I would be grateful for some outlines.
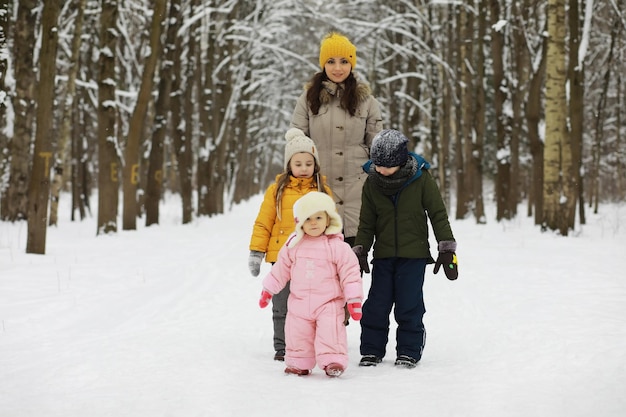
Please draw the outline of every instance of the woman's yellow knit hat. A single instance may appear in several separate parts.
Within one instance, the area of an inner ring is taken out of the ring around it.
[[[343,57],[350,63],[353,69],[355,68],[357,59],[356,54],[356,47],[350,42],[348,38],[336,32],[331,32],[323,38],[320,48],[319,60],[321,69],[324,69],[325,63],[332,57]]]

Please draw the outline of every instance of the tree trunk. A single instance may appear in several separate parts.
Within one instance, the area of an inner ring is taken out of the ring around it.
[[[539,128],[542,112],[542,93],[543,81],[546,69],[547,38],[544,38],[543,46],[541,49],[541,59],[538,68],[532,73],[529,84],[528,96],[526,106],[526,118],[530,150],[532,157],[532,178],[530,196],[529,200],[533,202],[534,206],[534,221],[536,225],[542,224],[543,216],[543,185],[544,177],[543,173],[544,167],[544,144],[541,138]]]
[[[4,150],[8,148],[9,140],[6,129],[8,122],[8,111],[10,107],[10,90],[5,81],[7,71],[9,67],[9,51],[7,42],[9,29],[10,4],[9,0],[0,0],[0,149]],[[6,185],[5,181],[6,175],[5,170],[9,162],[9,154],[3,151],[0,155],[0,219],[3,219],[2,210],[3,204],[2,199]]]
[[[136,219],[138,214],[137,193],[139,181],[139,152],[141,140],[143,134],[148,106],[152,98],[153,81],[159,55],[162,50],[160,38],[162,31],[163,21],[165,17],[167,0],[155,0],[150,32],[150,54],[145,61],[140,88],[137,97],[134,110],[130,121],[124,157],[125,163],[123,173],[123,230],[136,230]]]
[[[434,59],[429,57],[428,64],[430,67],[430,77],[429,81],[430,87],[430,97],[431,97],[428,117],[430,122],[430,135],[429,139],[431,150],[431,161],[436,155],[439,159],[441,156],[441,148],[439,144],[439,139],[441,132],[441,118],[439,114],[439,105],[442,100],[441,84],[442,76],[441,65],[440,60]],[[425,27],[425,36],[428,47],[432,50],[436,49],[435,34],[434,29],[430,26]],[[430,3],[428,6],[428,19],[432,22],[436,17],[434,12],[437,8]],[[440,180],[439,183],[441,187],[441,176],[438,172],[438,170],[434,170],[434,177]]]
[[[451,111],[453,107],[453,92],[451,76],[444,66],[440,66],[440,77],[443,91],[442,98],[442,121],[439,136],[440,140],[439,145],[439,153],[437,157],[439,182],[439,187],[446,205],[450,207],[450,199],[449,173],[447,169],[449,161],[450,138],[454,136],[454,123]],[[452,47],[448,46],[448,49],[442,52],[446,57],[447,62],[452,62],[452,58],[454,54]],[[453,38],[453,22],[449,20],[446,29],[448,39]],[[453,15],[454,6],[448,5],[449,16]]]
[[[74,103],[73,119],[75,128],[71,132],[71,152],[72,156],[71,171],[72,203],[71,219],[75,221],[75,211],[78,210],[81,221],[86,217],[87,211],[91,212],[89,201],[91,187],[89,179],[88,158],[84,155],[88,152],[84,147],[84,143],[83,138],[86,136],[85,127],[88,123],[80,116],[87,113],[81,111],[80,105],[82,100],[79,100]]]
[[[584,60],[578,57],[580,50],[580,31],[579,0],[569,0],[568,16],[569,30],[569,52],[568,73],[570,102],[569,113],[569,119],[571,148],[571,165],[570,174],[565,179],[568,190],[568,199],[565,204],[567,222],[570,228],[575,228],[576,208],[578,201],[582,220],[584,216],[584,201],[581,170],[582,165],[584,109]]]
[[[52,162],[53,148],[51,132],[53,115],[56,68],[56,55],[58,40],[58,32],[57,22],[61,6],[62,0],[48,0],[43,7],[42,18],[42,36],[39,67],[40,78],[37,87],[37,122],[35,140],[33,164],[28,193],[28,232],[26,253],[45,254],[48,216],[48,204],[50,193],[50,170]]]
[[[37,83],[33,61],[38,17],[36,11],[39,6],[40,2],[36,0],[19,0],[18,11],[14,34],[14,73],[21,75],[15,79],[15,97],[13,101],[13,106],[15,115],[13,136],[9,142],[9,152],[11,159],[8,186],[2,198],[2,220],[14,221],[27,219],[29,175],[35,111],[35,87]]]
[[[213,27],[221,23],[221,19],[202,22],[202,36],[207,37],[207,44],[206,53],[199,47],[197,62],[202,63],[202,72],[207,75],[203,77],[200,71],[196,72],[194,80],[198,94],[200,126],[198,155],[197,160],[197,174],[198,200],[197,215],[210,215],[211,198],[215,191],[210,189],[211,168],[208,161],[210,153],[214,150],[214,139],[211,135],[211,122],[213,117],[217,117],[218,110],[214,110],[216,105],[210,92],[214,92],[217,87],[213,82],[215,68],[220,60],[217,35]]]
[[[500,9],[499,0],[491,0],[490,11],[490,15],[492,30],[491,34],[492,42],[491,47],[493,67],[494,109],[496,126],[497,156],[497,173],[495,187],[497,210],[496,217],[498,221],[511,218],[511,214],[508,208],[508,203],[510,180],[510,145],[506,130],[504,106],[506,98],[504,80],[505,80],[503,59],[504,51],[504,28],[499,28],[500,20]]]
[[[228,172],[227,155],[229,142],[233,136],[229,126],[230,120],[227,114],[234,108],[232,104],[234,91],[232,71],[233,67],[232,58],[235,53],[233,41],[229,39],[221,42],[217,47],[220,57],[230,57],[230,61],[221,67],[212,86],[212,101],[210,130],[211,144],[211,149],[208,156],[208,167],[209,171],[208,184],[207,214],[211,215],[223,213],[225,208],[224,201]],[[237,4],[221,23],[222,31],[221,37],[225,37],[234,21],[237,11]],[[220,58],[214,62],[223,63],[224,58]]]
[[[472,107],[472,83],[469,65],[472,60],[471,54],[472,24],[473,20],[469,19],[465,4],[460,4],[457,8],[457,36],[459,40],[457,52],[457,94],[459,102],[456,118],[457,126],[455,161],[457,190],[456,218],[461,219],[467,216],[473,199],[472,172],[467,167],[471,158],[470,154],[472,145],[471,130],[472,126],[471,119],[474,115]]]
[[[159,223],[159,205],[162,193],[163,181],[163,165],[164,153],[163,149],[167,129],[170,110],[170,98],[172,83],[172,66],[175,60],[176,48],[176,35],[181,25],[180,12],[180,0],[173,0],[169,13],[164,52],[165,58],[162,62],[160,73],[159,93],[155,109],[155,129],[152,136],[152,144],[150,153],[146,192],[146,226]]]
[[[193,88],[185,88],[182,82],[182,74],[186,74],[185,80],[188,86],[192,84],[194,69],[193,60],[188,60],[184,65],[180,53],[175,56],[172,87],[172,130],[174,150],[176,161],[182,205],[182,223],[186,224],[192,222],[193,212],[193,203],[192,199],[193,187],[192,181],[193,167],[192,157],[193,135],[191,117],[194,112]],[[198,25],[193,23],[187,44],[189,58],[195,56],[196,44],[194,33]],[[178,35],[176,49],[180,52],[180,43],[182,38]],[[196,8],[191,5],[190,16]],[[175,0],[171,7],[180,2]]]
[[[71,172],[70,164],[71,152],[71,142],[70,137],[72,128],[71,124],[74,98],[76,94],[76,80],[79,67],[78,63],[81,44],[84,10],[86,6],[86,0],[78,0],[77,13],[75,20],[75,27],[71,45],[71,55],[68,75],[67,88],[61,120],[61,129],[59,135],[59,141],[55,163],[55,175],[51,192],[51,196],[50,225],[57,225],[58,204],[61,190],[65,188],[66,179]]]
[[[248,133],[248,122],[250,118],[249,106],[242,106],[237,119],[238,123],[236,130],[238,134],[233,145],[236,151],[230,153],[242,156],[235,161],[231,161],[231,164],[234,177],[234,188],[232,202],[237,204],[245,199],[252,194],[250,189],[255,184],[249,180],[254,174],[252,171],[254,164],[250,157],[250,137]],[[244,88],[239,101],[243,103],[250,103],[251,94],[250,89]],[[251,74],[251,70],[246,70],[245,76],[248,81],[245,85],[249,84]]]
[[[523,139],[526,135],[524,128],[524,117],[523,113],[524,105],[527,99],[527,89],[529,78],[529,54],[525,30],[516,30],[511,31],[509,49],[512,55],[511,60],[514,69],[511,73],[511,77],[515,77],[515,81],[510,83],[511,93],[511,103],[512,113],[510,143],[511,154],[510,161],[510,182],[507,209],[512,218],[517,216],[517,208],[522,196],[522,190],[526,189],[523,185],[527,177],[520,169],[520,155]],[[513,25],[517,28],[523,28],[528,20],[525,2],[513,2]]]
[[[100,72],[98,86],[98,140],[99,156],[98,161],[99,165],[98,182],[99,193],[98,198],[98,211],[97,234],[104,234],[117,232],[117,221],[119,194],[119,171],[118,146],[116,138],[116,126],[117,106],[115,94],[116,80],[115,68],[116,62],[115,50],[118,37],[116,26],[118,11],[118,0],[105,0],[102,4],[100,38],[101,46],[99,60]]]
[[[485,78],[485,65],[484,42],[487,29],[487,20],[485,11],[486,9],[486,0],[478,0],[478,29],[476,69],[476,92],[474,104],[474,111],[473,126],[476,138],[474,142],[471,157],[469,161],[473,174],[474,214],[477,224],[485,224],[486,220],[483,193],[483,165],[486,111]]]
[[[566,76],[565,59],[565,0],[548,0],[548,27],[549,37],[547,43],[546,92],[546,126],[544,156],[544,185],[543,190],[544,202],[543,227],[552,230],[558,230],[565,235],[567,231],[563,233],[561,220],[563,191],[561,174],[563,167],[562,155],[566,132],[564,131],[567,105],[565,87]]]
[[[622,149],[623,137],[621,130],[619,128],[616,133],[616,148],[619,150],[617,156],[617,166],[616,170],[617,178],[617,187],[618,193],[617,198],[622,202],[626,197],[625,177],[624,166],[626,163]],[[617,110],[616,121],[617,126],[622,126],[623,117],[622,96],[623,86],[621,74],[617,74],[616,106]],[[581,211],[581,224],[584,224],[584,211]]]
[[[594,213],[598,212],[600,189],[600,159],[604,133],[605,113],[606,106],[609,93],[609,88],[611,76],[611,70],[613,59],[616,40],[616,35],[619,25],[619,17],[615,15],[608,56],[605,62],[605,66],[606,70],[603,77],[603,84],[597,106],[596,115],[595,137],[592,149],[592,170],[591,174],[593,187],[592,188],[592,199],[594,206]]]

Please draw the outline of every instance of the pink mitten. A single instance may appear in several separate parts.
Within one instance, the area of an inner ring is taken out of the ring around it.
[[[272,296],[273,295],[268,292],[269,291],[263,290],[259,301],[259,306],[262,308],[264,308],[268,306],[270,299],[271,301]]]
[[[347,306],[349,312],[352,319],[356,321],[360,320],[362,317],[362,303],[358,301],[356,302],[348,302]]]

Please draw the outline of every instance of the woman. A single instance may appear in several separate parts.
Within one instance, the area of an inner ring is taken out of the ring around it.
[[[372,95],[369,86],[356,78],[353,72],[356,65],[356,48],[345,36],[333,32],[324,37],[320,45],[319,63],[322,70],[315,74],[305,87],[305,90],[298,99],[292,116],[291,127],[299,128],[315,142],[319,151],[320,163],[323,168],[343,222],[345,241],[353,245],[358,226],[361,201],[361,188],[367,176],[360,167],[369,159],[369,149],[372,139],[382,128],[382,118],[379,103]]]

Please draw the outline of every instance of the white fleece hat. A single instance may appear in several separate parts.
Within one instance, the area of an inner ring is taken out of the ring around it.
[[[317,165],[320,165],[317,149],[312,139],[305,135],[303,131],[297,128],[291,128],[285,133],[285,138],[287,141],[285,147],[284,170],[287,171],[290,160],[294,154],[303,152],[310,153],[314,158]]]
[[[342,233],[342,221],[336,209],[335,203],[330,195],[320,192],[313,191],[306,194],[295,202],[293,209],[294,219],[296,223],[294,235],[290,237],[287,244],[290,248],[294,246],[300,241],[304,234],[302,227],[307,218],[320,211],[325,211],[328,215],[330,219],[330,223],[323,234],[328,235]]]

